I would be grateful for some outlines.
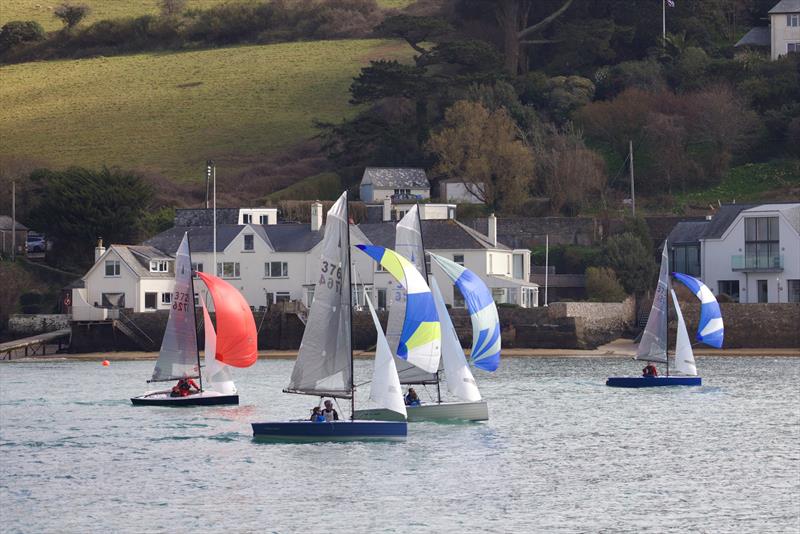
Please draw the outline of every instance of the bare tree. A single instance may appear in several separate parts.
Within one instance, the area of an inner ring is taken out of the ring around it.
[[[546,28],[569,8],[574,0],[566,0],[560,8],[539,22],[529,25],[529,15],[534,0],[497,0],[496,17],[504,35],[504,42],[505,64],[507,71],[512,74],[517,74],[520,70],[526,72],[528,64],[526,47],[530,45],[550,43],[555,41],[534,37]]]
[[[56,8],[53,13],[56,18],[60,19],[65,26],[65,30],[70,30],[82,21],[91,11],[88,5],[63,3]]]

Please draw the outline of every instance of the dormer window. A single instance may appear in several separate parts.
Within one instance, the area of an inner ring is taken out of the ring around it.
[[[243,224],[248,224],[252,223],[252,214],[243,214]]]
[[[150,260],[150,272],[159,273],[165,273],[169,271],[169,262],[166,260]]]
[[[254,249],[254,236],[251,234],[246,234],[248,235],[244,235],[244,251],[253,251]]]

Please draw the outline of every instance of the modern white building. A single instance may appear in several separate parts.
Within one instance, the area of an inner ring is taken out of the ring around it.
[[[781,0],[768,12],[770,19],[770,37],[771,59],[776,59],[781,56],[791,53],[800,53],[800,0]]]
[[[444,201],[463,204],[484,204],[484,202],[476,193],[483,188],[483,183],[475,184],[469,184],[462,181],[454,180],[447,180],[440,182],[441,196]]]
[[[364,172],[359,190],[361,200],[367,204],[382,203],[385,199],[400,200],[425,200],[430,198],[430,183],[424,170],[419,168],[397,168],[367,167]]]
[[[281,301],[302,301],[307,307],[313,299],[321,243],[324,231],[322,203],[314,203],[310,224],[219,224],[216,228],[216,268],[214,268],[213,226],[176,226],[151,238],[141,245],[111,245],[107,251],[99,245],[94,266],[83,276],[83,287],[73,289],[73,320],[104,320],[108,309],[129,308],[138,313],[170,308],[174,273],[174,255],[184,235],[188,233],[193,266],[196,270],[215,274],[226,280],[240,291],[253,309],[262,309]],[[498,302],[515,304],[526,307],[537,305],[538,285],[529,282],[530,266],[530,250],[510,250],[496,240],[496,222],[494,235],[485,236],[451,219],[422,220],[423,235],[427,249],[463,264],[474,271],[486,281]],[[379,309],[391,306],[392,279],[368,256],[353,248],[352,254],[356,303],[364,306],[364,294],[371,295]],[[376,244],[391,247],[394,243],[394,221],[351,226],[351,244]],[[463,301],[443,272],[433,271],[448,304],[463,307]],[[208,301],[206,289],[201,281],[196,281],[195,295]],[[185,213],[175,217],[178,222],[187,222]]]
[[[669,238],[671,270],[699,276],[716,295],[725,294],[736,302],[753,303],[800,302],[800,203],[772,203],[759,205],[749,204],[737,204],[723,205],[715,215],[706,221],[679,223],[671,232]]]

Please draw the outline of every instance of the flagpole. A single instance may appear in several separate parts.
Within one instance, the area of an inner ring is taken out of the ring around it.
[[[665,48],[666,40],[666,0],[662,0],[662,47]]]

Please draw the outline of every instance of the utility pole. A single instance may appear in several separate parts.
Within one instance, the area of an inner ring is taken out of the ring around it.
[[[12,242],[11,257],[12,261],[15,261],[16,251],[16,229],[15,190],[15,181],[12,181],[12,219],[11,226]]]
[[[632,216],[635,217],[635,196],[634,173],[634,169],[633,150],[632,139],[629,142],[629,160],[630,182],[631,197],[632,211]]]

